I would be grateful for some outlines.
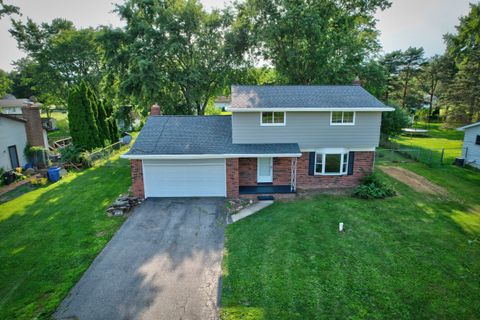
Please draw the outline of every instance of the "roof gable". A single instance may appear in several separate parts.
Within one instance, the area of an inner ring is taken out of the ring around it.
[[[457,129],[457,130],[462,131],[463,131],[467,129],[469,129],[480,125],[480,120],[479,122],[468,125],[458,128]]]

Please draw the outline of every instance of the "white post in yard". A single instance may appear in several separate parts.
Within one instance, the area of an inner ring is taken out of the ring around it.
[[[342,222],[340,222],[339,225],[339,231],[342,232],[343,232],[344,227],[344,223]]]

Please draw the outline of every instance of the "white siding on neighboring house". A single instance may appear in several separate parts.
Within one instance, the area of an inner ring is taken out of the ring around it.
[[[21,166],[23,166],[26,162],[24,158],[24,149],[27,143],[27,139],[26,135],[25,124],[21,122],[1,117],[0,118],[0,167],[8,170],[12,169],[8,148],[10,146],[15,145],[17,150],[18,158]]]
[[[476,144],[477,135],[480,135],[480,125],[479,125],[464,129],[465,133],[462,153],[462,157],[465,158],[466,164],[469,164],[475,167],[480,168],[480,145]]]
[[[314,148],[334,148],[338,147],[349,148],[372,148],[377,147],[379,143],[381,119],[381,112],[356,112],[354,125],[330,125],[330,112],[286,112],[286,122],[285,126],[260,126],[260,112],[233,112],[232,117],[232,135],[233,143],[298,143],[301,150],[306,150]]]

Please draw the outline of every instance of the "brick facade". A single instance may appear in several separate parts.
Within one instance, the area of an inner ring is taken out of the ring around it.
[[[239,186],[257,186],[257,158],[239,158]],[[291,182],[291,158],[273,158],[273,178],[272,185],[289,185]]]
[[[44,130],[42,124],[39,107],[34,105],[22,107],[22,115],[23,119],[27,121],[25,125],[26,133],[27,137],[27,141],[30,146],[34,146],[45,147],[44,134]]]
[[[226,159],[226,168],[227,198],[233,199],[237,199],[239,196],[239,159],[237,158],[229,158],[231,159]]]
[[[363,176],[372,172],[374,163],[375,152],[371,151],[365,152],[355,152],[354,166],[352,175],[330,176],[313,176],[309,175],[309,152],[304,152],[297,162],[297,189],[311,189],[334,188],[348,188],[355,187]]]
[[[134,196],[144,200],[145,197],[144,188],[143,173],[142,160],[131,160],[131,173],[132,185],[132,189]]]

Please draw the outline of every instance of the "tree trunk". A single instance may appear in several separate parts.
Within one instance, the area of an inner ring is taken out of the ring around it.
[[[408,84],[409,81],[408,78],[407,78],[404,83],[403,93],[402,104],[402,108],[405,109],[406,103],[406,99]]]

